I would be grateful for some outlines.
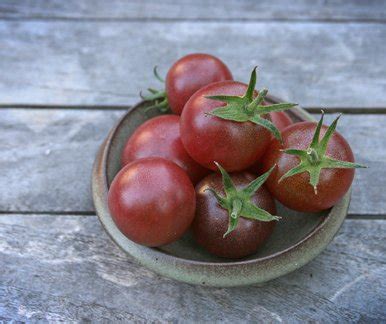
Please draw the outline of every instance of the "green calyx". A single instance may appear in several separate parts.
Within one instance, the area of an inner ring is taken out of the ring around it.
[[[220,206],[228,211],[229,217],[229,222],[227,231],[223,236],[224,238],[236,228],[239,220],[240,216],[249,219],[267,222],[280,219],[280,217],[271,215],[270,213],[258,207],[252,203],[251,198],[267,179],[271,173],[275,166],[261,176],[254,180],[247,186],[243,189],[237,190],[229,174],[216,162],[215,162],[221,173],[226,196],[222,196],[211,188],[205,189],[213,193]]]
[[[164,113],[168,112],[170,109],[167,96],[165,90],[158,90],[151,88],[147,88],[150,93],[150,94],[145,96],[140,91],[140,96],[143,100],[147,101],[151,101],[155,103],[154,104],[146,108],[146,110],[157,109],[161,112]],[[161,82],[165,84],[165,80],[159,75],[157,70],[157,66],[156,65],[153,69],[153,73],[156,79]]]
[[[279,180],[279,182],[291,176],[305,172],[308,172],[310,177],[310,184],[313,186],[315,194],[317,194],[317,186],[319,182],[320,174],[322,169],[347,168],[366,168],[366,166],[360,164],[344,161],[334,159],[326,155],[328,143],[330,139],[335,131],[338,121],[341,115],[338,116],[328,128],[322,139],[319,141],[320,131],[323,123],[324,113],[322,110],[322,115],[320,120],[317,125],[311,144],[306,150],[292,149],[286,149],[281,151],[287,154],[298,156],[301,162],[282,176]]]
[[[217,108],[207,114],[227,120],[239,122],[245,122],[249,121],[268,129],[277,139],[281,141],[281,136],[280,132],[271,121],[262,117],[271,112],[287,110],[297,105],[293,103],[281,103],[269,105],[263,105],[266,96],[268,92],[268,89],[263,89],[259,92],[257,97],[254,97],[254,93],[256,82],[256,66],[252,71],[248,87],[245,94],[242,96],[233,96],[223,95],[207,96],[206,98],[220,101],[226,103],[225,106]]]

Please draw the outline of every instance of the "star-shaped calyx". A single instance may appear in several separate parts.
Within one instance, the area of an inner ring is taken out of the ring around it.
[[[146,111],[149,110],[156,108],[157,109],[162,113],[165,113],[170,111],[169,103],[168,100],[167,95],[165,90],[158,90],[151,88],[146,89],[150,92],[150,94],[145,96],[140,91],[140,97],[145,101],[152,101],[155,103],[154,104],[146,108]],[[156,79],[162,83],[165,83],[165,81],[159,74],[157,70],[157,66],[156,65],[153,69],[153,73]]]
[[[320,174],[322,169],[347,168],[366,168],[366,166],[360,164],[344,161],[334,159],[326,155],[328,143],[330,139],[335,131],[338,121],[341,115],[339,115],[327,129],[322,139],[319,141],[320,131],[323,123],[324,113],[322,110],[322,115],[320,120],[317,125],[313,138],[310,145],[306,150],[292,149],[285,149],[281,152],[297,156],[300,160],[300,163],[282,176],[279,180],[279,183],[286,178],[305,172],[308,172],[310,177],[310,184],[313,186],[315,194],[317,194],[317,186],[319,182]]]
[[[254,97],[254,93],[256,82],[256,66],[252,71],[247,90],[243,96],[220,95],[208,96],[206,98],[220,101],[226,103],[226,105],[215,109],[206,114],[216,116],[223,119],[239,122],[251,122],[261,126],[267,129],[279,140],[281,140],[281,136],[280,132],[271,121],[262,117],[271,112],[281,111],[289,109],[297,105],[293,103],[281,103],[269,105],[263,105],[264,99],[269,91],[266,88],[259,91],[258,96]]]
[[[267,222],[280,219],[280,217],[272,215],[268,212],[252,203],[251,198],[267,179],[271,173],[275,166],[273,166],[270,170],[251,182],[243,189],[237,189],[228,173],[216,161],[215,163],[221,172],[225,194],[224,197],[211,188],[205,189],[213,193],[220,206],[228,211],[229,217],[229,222],[227,232],[222,236],[225,237],[234,230],[237,226],[240,216],[248,219]]]

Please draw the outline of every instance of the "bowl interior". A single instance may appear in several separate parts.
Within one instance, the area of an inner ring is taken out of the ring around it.
[[[272,235],[263,247],[256,253],[242,260],[248,260],[257,259],[275,254],[289,248],[300,241],[319,225],[328,214],[328,211],[317,213],[300,213],[288,209],[276,202],[278,210],[278,215],[284,216],[277,224]],[[109,186],[120,168],[120,156],[127,139],[135,130],[138,126],[147,120],[160,114],[157,110],[146,111],[147,105],[143,103],[130,110],[123,118],[115,130],[107,156],[107,166],[106,175]],[[207,262],[227,262],[226,259],[216,257],[209,254],[195,243],[189,231],[179,240],[171,244],[158,248],[159,251],[181,258],[186,259]],[[299,109],[288,113],[294,121],[298,121],[312,118]],[[234,262],[234,260],[229,260],[229,262]]]

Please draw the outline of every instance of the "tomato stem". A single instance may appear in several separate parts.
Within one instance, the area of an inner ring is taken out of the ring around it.
[[[230,217],[236,219],[239,215],[242,209],[242,205],[243,205],[241,200],[237,198],[232,201],[232,208],[231,212]]]
[[[308,158],[309,162],[313,165],[316,165],[320,163],[320,161],[321,161],[317,151],[315,150],[316,149],[311,148],[307,149]]]
[[[246,106],[246,109],[248,113],[252,113],[252,115],[254,111],[259,108],[260,105],[263,101],[268,92],[268,90],[266,89],[264,89],[259,92],[257,97],[250,103]]]

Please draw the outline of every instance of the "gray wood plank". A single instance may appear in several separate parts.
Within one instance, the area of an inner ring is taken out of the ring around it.
[[[93,211],[90,188],[92,164],[98,148],[113,125],[125,111],[117,111],[57,110],[2,109],[0,113],[0,127],[1,131],[0,140],[0,169],[1,197],[0,210],[33,211]]]
[[[76,110],[54,109],[3,109],[0,113],[0,171],[0,211],[47,212],[92,212],[93,208],[90,190],[90,181],[92,165],[96,151],[115,122],[125,111],[119,110]],[[382,176],[386,167],[386,138],[385,133],[386,115],[345,115],[341,118],[338,128],[351,144],[357,160],[369,166],[369,169],[359,170],[356,174],[350,211],[351,215],[363,215],[378,216],[386,214],[386,202],[383,189],[386,185],[386,178]],[[329,114],[325,121],[330,121],[334,116]]]
[[[153,0],[142,1],[136,0],[132,1],[116,0],[107,2],[102,0],[93,1],[85,0],[80,1],[72,0],[63,1],[59,0],[45,0],[25,1],[3,0],[0,4],[0,17],[4,18],[65,19],[191,19],[226,20],[232,19],[265,20],[269,19],[278,20],[302,20],[365,21],[384,21],[386,17],[386,4],[384,0],[360,1],[315,1],[297,0],[288,2],[284,0],[264,0],[260,1],[246,0],[239,1],[233,0],[222,1],[220,6],[219,1],[189,0],[178,1],[172,0],[157,1]]]
[[[189,52],[208,52],[220,56],[233,71],[236,79],[247,82],[251,68],[256,65],[260,66],[259,87],[267,86],[273,94],[301,104],[306,107],[386,108],[385,92],[386,86],[384,54],[386,50],[386,24],[360,23],[362,24],[255,22],[118,22],[72,21],[68,22],[46,21],[0,21],[0,71],[0,105],[32,104],[89,105],[125,105],[133,103],[138,97],[138,92],[150,86],[158,86],[152,76],[152,66],[158,64],[163,75],[174,60]]]
[[[22,321],[46,320],[51,321],[109,321],[124,320],[178,322],[182,320],[192,322],[212,322],[216,321],[233,322],[282,322],[286,323],[310,321],[336,322],[379,321],[386,320],[385,302],[386,274],[385,257],[386,221],[348,220],[333,242],[321,255],[300,270],[265,284],[247,287],[223,289],[186,285],[157,275],[137,265],[114,245],[103,231],[96,217],[91,216],[41,215],[1,215],[0,220],[0,263],[2,267],[0,274],[0,316]]]

